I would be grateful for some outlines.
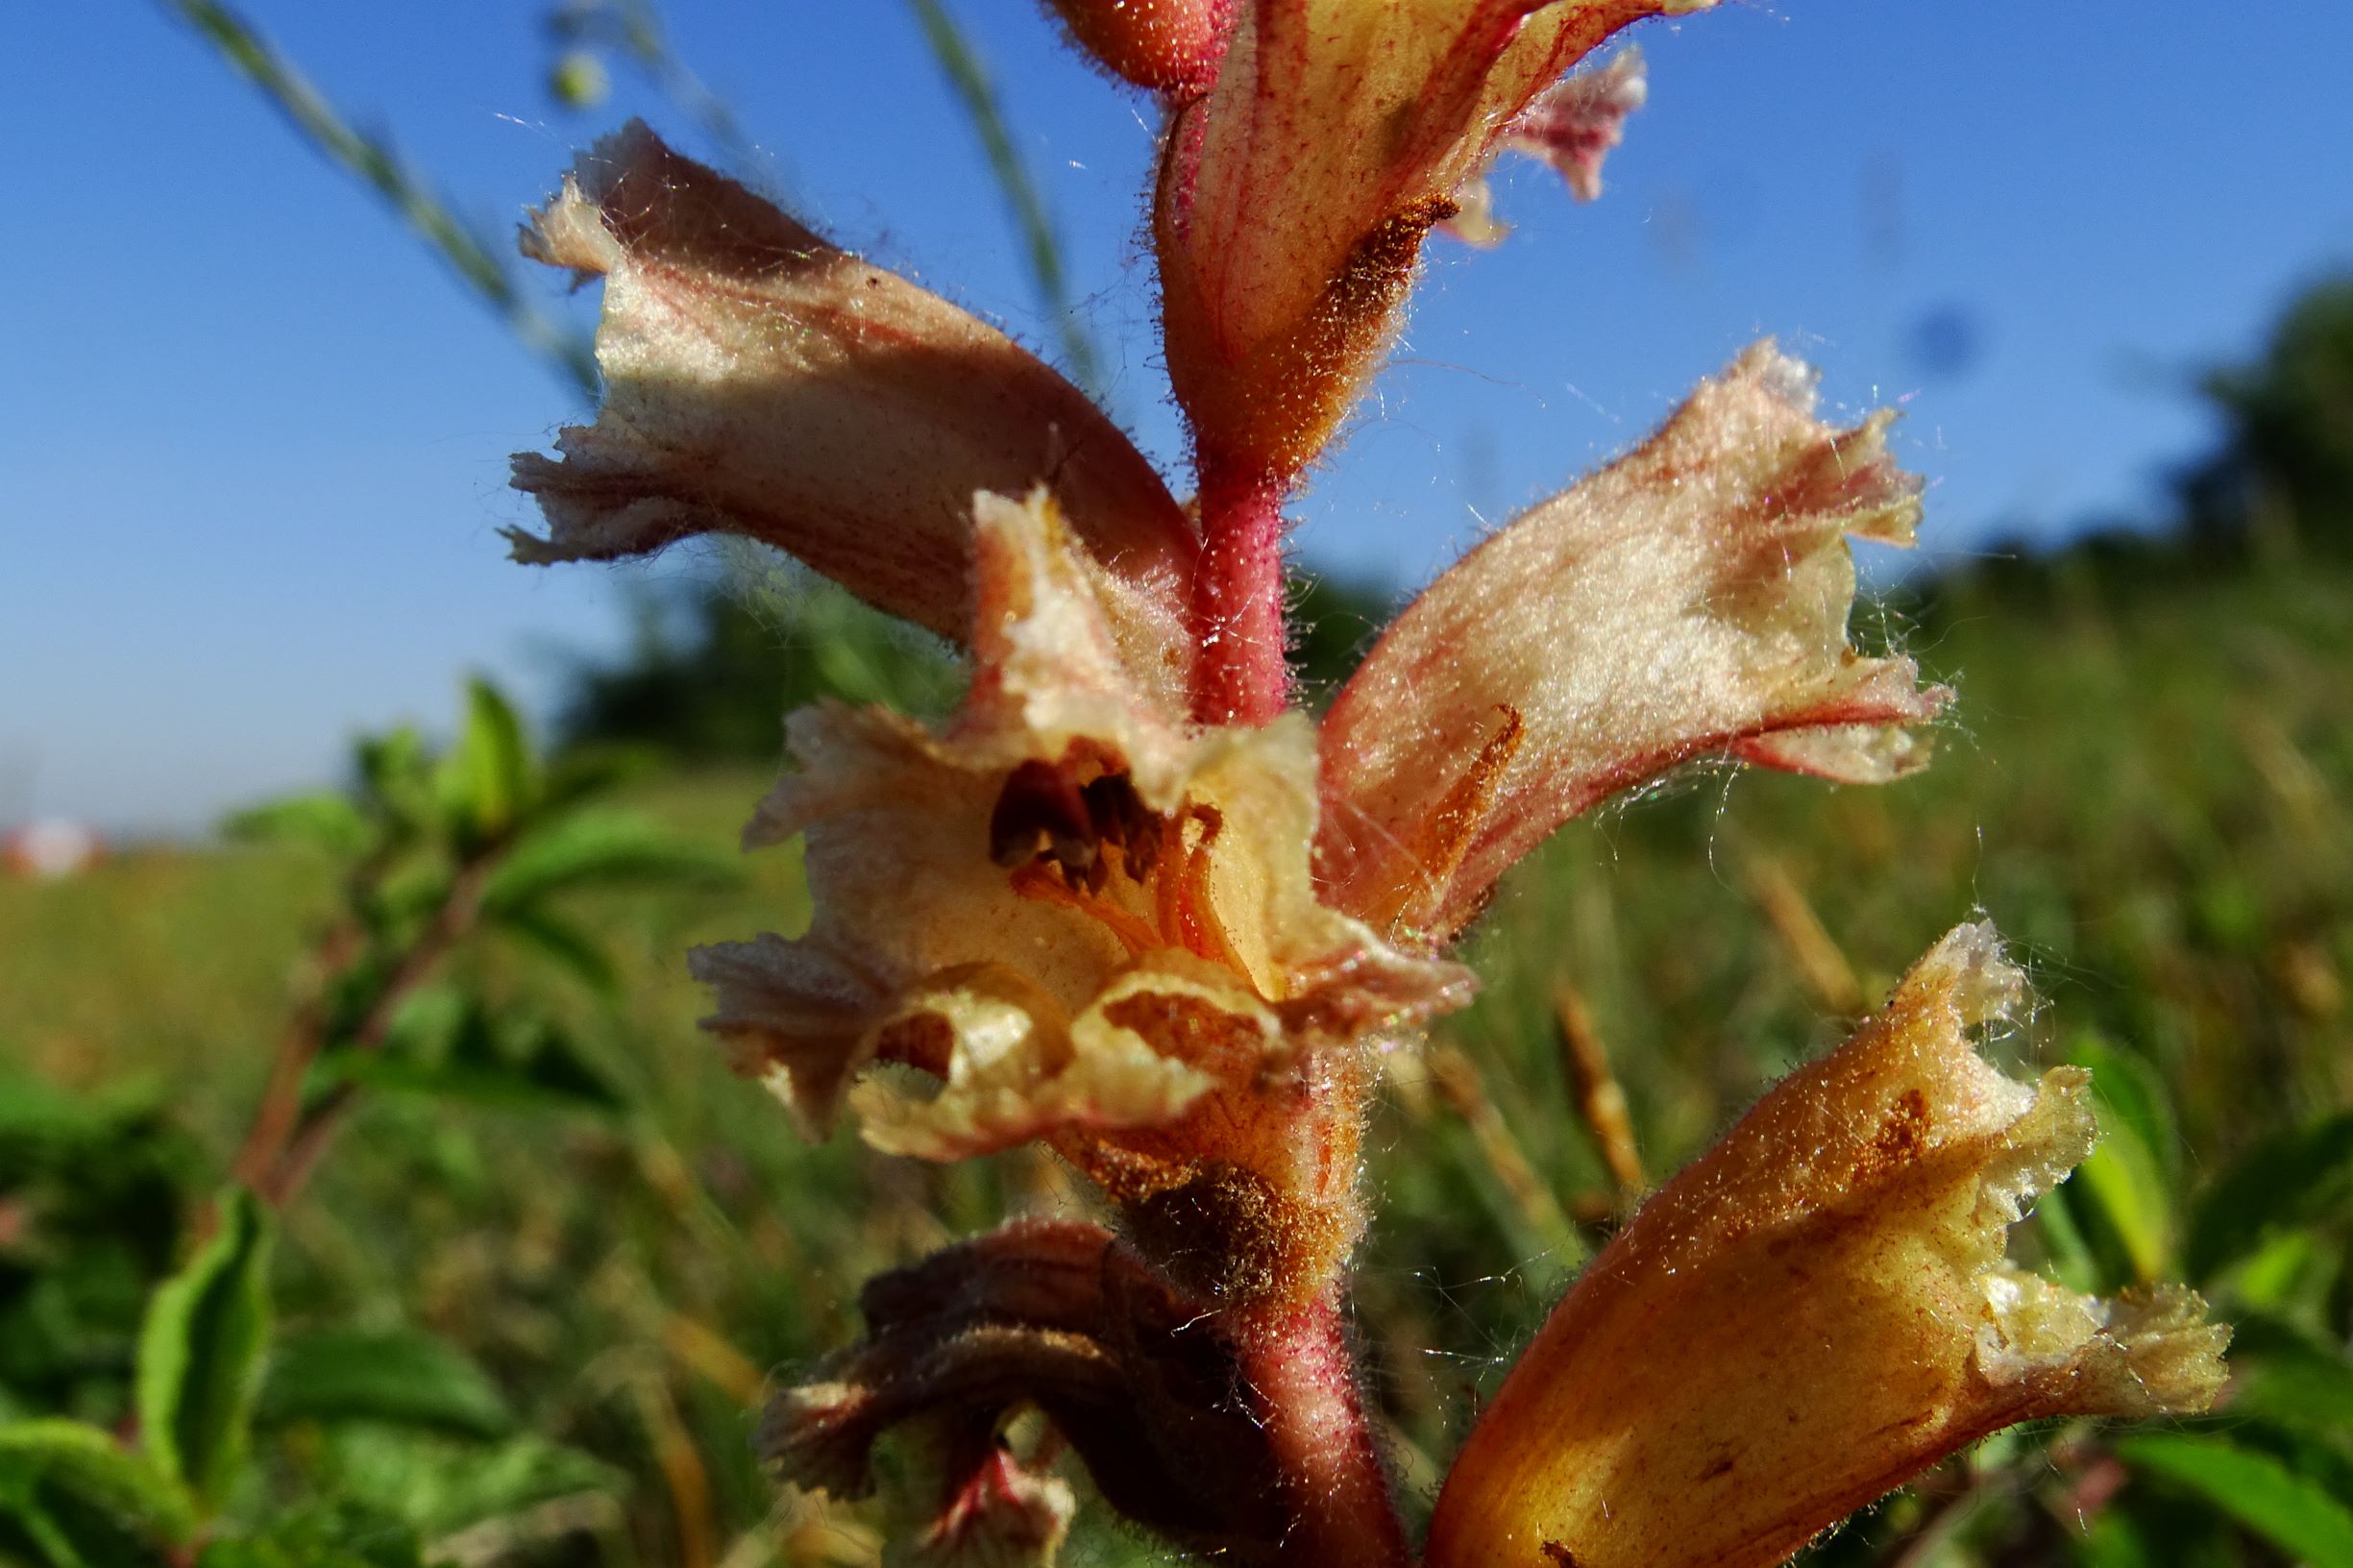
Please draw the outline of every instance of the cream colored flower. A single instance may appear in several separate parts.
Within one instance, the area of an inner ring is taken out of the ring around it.
[[[1393,951],[1373,931],[1318,900],[1309,870],[1316,815],[1314,734],[1303,715],[1259,728],[1192,728],[1132,666],[1054,504],[1040,491],[1020,502],[984,494],[973,503],[977,595],[972,692],[963,711],[937,734],[892,712],[823,704],[795,716],[789,730],[796,766],[756,816],[752,843],[803,835],[815,919],[806,936],[722,945],[697,954],[696,970],[719,989],[712,1020],[813,1131],[826,1126],[846,1094],[870,1140],[888,1151],[946,1160],[1046,1139],[1131,1209],[1189,1187],[1213,1164],[1245,1188],[1302,1211],[1284,1222],[1336,1226],[1323,1248],[1354,1239],[1355,1099],[1332,1127],[1320,1126],[1311,1105],[1333,1078],[1366,1072],[1358,1048],[1468,996],[1463,970]]]
[[[1174,626],[1198,541],[1150,464],[1078,389],[997,331],[906,280],[840,250],[738,184],[673,152],[636,122],[585,154],[524,235],[527,255],[604,281],[597,351],[607,387],[597,424],[559,432],[560,461],[528,453],[515,458],[514,484],[541,500],[549,537],[514,534],[517,557],[531,563],[644,554],[690,534],[729,531],[791,552],[876,606],[961,642],[969,611],[968,508],[976,489],[1019,493],[1049,474],[1089,557],[1126,587],[1129,603]]]
[[[1480,909],[1498,876],[1562,823],[1602,799],[1694,758],[1715,753],[1847,781],[1881,782],[1925,763],[1927,747],[1903,726],[1932,718],[1947,694],[1921,690],[1910,659],[1859,657],[1846,639],[1856,578],[1844,535],[1909,545],[1919,512],[1919,481],[1897,468],[1885,446],[1888,412],[1841,431],[1814,418],[1811,372],[1762,342],[1700,390],[1641,448],[1511,523],[1448,571],[1397,618],[1337,698],[1322,725],[1324,812],[1317,865],[1333,900],[1385,930],[1409,927],[1432,942],[1453,938]]]
[[[1890,1003],[1842,1048],[1778,1086],[1712,1150],[1652,1199],[1556,1309],[1483,1416],[1451,1473],[1433,1526],[1427,1568],[1490,1568],[1550,1561],[1588,1568],[1762,1568],[1951,1451],[2004,1425],[2059,1414],[2140,1416],[2203,1410],[2220,1389],[2227,1328],[2207,1324],[2195,1295],[2171,1286],[2113,1302],[2077,1295],[2004,1261],[2007,1229],[2093,1148],[2097,1134],[2081,1068],[2054,1067],[2033,1086],[2008,1080],[1975,1053],[1969,1031],[2010,1015],[2023,988],[1987,924],[1955,929],[1912,969]]]

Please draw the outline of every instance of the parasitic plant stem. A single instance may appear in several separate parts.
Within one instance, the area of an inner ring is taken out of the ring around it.
[[[1287,1568],[1406,1568],[1411,1558],[1382,1458],[1362,1405],[1336,1286],[1305,1306],[1261,1315],[1238,1314],[1226,1324],[1251,1389],[1254,1409],[1275,1458],[1277,1477],[1291,1522],[1276,1559]]]
[[[1205,454],[1201,461],[1200,512],[1205,543],[1194,575],[1189,613],[1198,651],[1192,693],[1193,718],[1200,723],[1255,725],[1267,723],[1286,709],[1288,693],[1284,600],[1281,503],[1289,487],[1286,478],[1257,470],[1237,470]]]

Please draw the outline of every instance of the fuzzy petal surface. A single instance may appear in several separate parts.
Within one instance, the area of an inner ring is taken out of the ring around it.
[[[961,643],[970,615],[970,499],[976,490],[1020,491],[1051,481],[1091,560],[1173,618],[1196,544],[1191,527],[1153,470],[1116,427],[1060,375],[999,331],[924,289],[832,245],[742,186],[674,153],[635,123],[580,158],[557,197],[524,233],[527,255],[604,281],[597,351],[607,387],[597,424],[559,431],[557,459],[527,453],[515,458],[514,484],[540,499],[549,535],[513,535],[518,558],[534,562],[640,555],[690,535],[722,531],[758,539],[795,555],[870,603]]]
[[[2206,1323],[2196,1296],[2172,1287],[2114,1301],[2084,1297],[2011,1266],[2003,1257],[2008,1227],[2088,1153],[2098,1137],[2082,1068],[2054,1067],[2034,1085],[2010,1080],[1977,1055],[1970,1031],[2013,1010],[2023,987],[1987,924],[1959,927],[1916,965],[1889,1004],[1840,1049],[1776,1087],[1721,1142],[1648,1202],[1557,1307],[1480,1420],[1448,1480],[1433,1525],[1428,1568],[1489,1568],[1552,1561],[1604,1568],[1763,1568],[1951,1451],[2004,1425],[2061,1414],[2140,1416],[2205,1410],[2220,1389],[2226,1329]]]
[[[1325,808],[1317,859],[1331,900],[1383,929],[1409,928],[1444,942],[1475,916],[1499,875],[1558,826],[1601,800],[1694,758],[1716,753],[1852,782],[1885,781],[1924,763],[1927,749],[1903,727],[1934,716],[1945,693],[1920,689],[1911,660],[1858,656],[1846,636],[1856,580],[1845,535],[1908,545],[1919,512],[1919,481],[1898,469],[1885,447],[1886,413],[1842,431],[1814,417],[1811,374],[1766,342],[1706,383],[1642,447],[1503,528],[1437,578],[1391,625],[1342,692],[1321,726]]]
[[[794,715],[788,729],[795,766],[760,809],[747,837],[756,845],[802,834],[814,916],[807,933],[706,947],[693,961],[719,996],[709,1026],[735,1043],[741,1066],[769,1080],[809,1132],[821,1132],[848,1097],[870,1142],[890,1151],[946,1161],[1044,1138],[1088,1164],[1085,1151],[1118,1142],[1117,1176],[1130,1195],[1181,1182],[1212,1149],[1290,1190],[1302,1151],[1281,1113],[1302,1090],[1305,1054],[1379,1036],[1466,999],[1468,978],[1455,967],[1395,952],[1360,922],[1319,902],[1309,867],[1316,814],[1314,734],[1299,715],[1255,729],[1189,726],[1127,660],[1102,593],[1046,495],[1020,502],[984,495],[974,504],[978,595],[974,676],[965,708],[937,732],[888,711],[824,703]],[[1197,1137],[1170,1139],[1189,1117]]]

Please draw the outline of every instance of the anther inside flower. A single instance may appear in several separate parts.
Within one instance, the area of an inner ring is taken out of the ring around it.
[[[1129,669],[1054,505],[1042,491],[1019,502],[984,494],[975,500],[975,681],[966,707],[937,735],[889,712],[821,706],[794,717],[790,743],[797,766],[757,814],[754,843],[803,835],[816,919],[807,936],[731,944],[698,955],[721,1003],[714,1021],[812,1128],[826,1125],[846,1090],[870,1143],[894,1153],[950,1160],[1044,1138],[1134,1213],[1250,1211],[1266,1224],[1245,1267],[1219,1285],[1255,1293],[1320,1280],[1355,1237],[1356,1104],[1370,1044],[1468,996],[1468,975],[1452,965],[1396,952],[1365,925],[1319,901],[1310,869],[1317,803],[1314,734],[1302,715],[1256,728],[1200,728],[1160,706]],[[879,1063],[918,1069],[922,1087],[878,1072],[849,1090],[849,1080]],[[1336,1097],[1350,1109],[1335,1120],[1319,1108]]]
[[[634,126],[589,154],[526,236],[530,255],[607,281],[598,352],[609,387],[600,420],[516,464],[551,527],[517,543],[526,560],[637,554],[701,531],[761,539],[968,651],[968,698],[943,725],[826,702],[790,717],[787,772],[747,832],[751,845],[801,842],[813,909],[809,928],[700,950],[718,1032],[814,1136],[846,1111],[882,1152],[945,1162],[1039,1142],[1090,1179],[1117,1233],[1075,1220],[1014,1224],[870,1284],[867,1336],[776,1404],[768,1450],[788,1480],[859,1496],[878,1436],[903,1428],[937,1471],[922,1550],[973,1561],[1039,1561],[1060,1540],[1070,1498],[1006,1439],[1015,1413],[1042,1409],[1127,1516],[1228,1562],[1400,1568],[1410,1558],[1346,1335],[1347,1261],[1364,1227],[1362,1131],[1383,1061],[1473,987],[1445,956],[1513,864],[1570,818],[1695,758],[1723,758],[1860,784],[1893,781],[1927,760],[1917,727],[1946,700],[1906,659],[1852,649],[1851,535],[1908,545],[1922,488],[1891,456],[1885,412],[1842,429],[1818,419],[1806,368],[1760,343],[1697,390],[1647,442],[1497,531],[1399,614],[1319,723],[1288,703],[1280,509],[1360,392],[1397,323],[1427,231],[1472,201],[1500,147],[1536,152],[1587,195],[1646,86],[1637,56],[1563,80],[1613,30],[1685,0],[1051,0],[1076,40],[1169,109],[1152,219],[1167,365],[1195,447],[1190,506],[1069,382],[965,310],[855,257]],[[1442,1500],[1432,1563],[1764,1563],[1962,1441],[2038,1412],[2196,1409],[2213,1395],[2218,1344],[2193,1297],[2096,1304],[1999,1265],[2001,1229],[2090,1145],[2071,1082],[2009,1086],[1958,1042],[1998,966],[1988,936],[1949,940],[1850,1047],[1795,1078],[1648,1208],[1578,1286],[1474,1433]],[[1798,1355],[1775,1338],[1789,1322],[1822,1328]]]

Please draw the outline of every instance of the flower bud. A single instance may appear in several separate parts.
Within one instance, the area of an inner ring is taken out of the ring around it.
[[[1227,472],[1288,477],[1315,455],[1344,416],[1389,341],[1427,231],[1458,211],[1458,191],[1477,178],[1500,135],[1538,95],[1613,31],[1647,15],[1699,8],[1689,0],[1254,0],[1242,7],[1210,92],[1183,108],[1169,134],[1155,201],[1154,233],[1163,280],[1166,356],[1176,391],[1194,426],[1205,465]]]

